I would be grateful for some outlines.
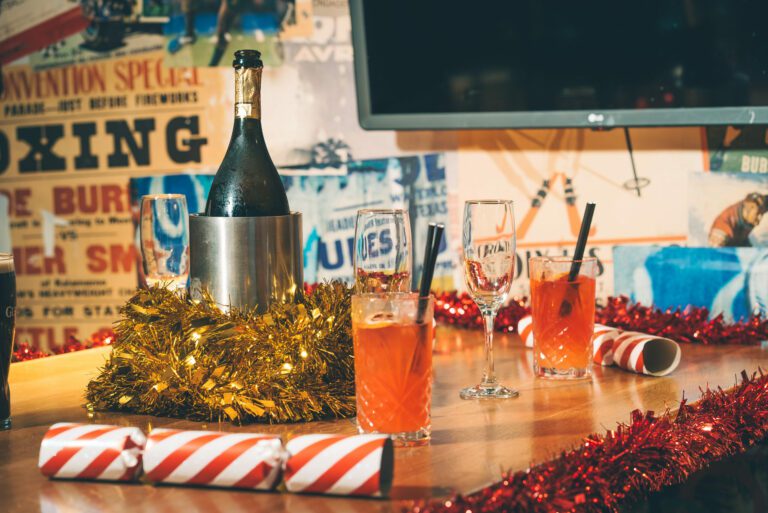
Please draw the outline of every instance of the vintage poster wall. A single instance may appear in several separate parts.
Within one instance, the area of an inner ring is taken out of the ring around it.
[[[190,63],[181,48],[173,57],[168,46],[179,33],[178,18],[163,26],[177,32],[155,33],[164,12],[130,11],[138,30],[124,33],[120,44],[97,49],[80,34],[2,68],[5,87],[0,103],[0,251],[14,249],[19,279],[19,340],[44,347],[64,341],[69,334],[82,338],[112,323],[118,307],[134,289],[138,277],[128,182],[131,177],[215,173],[230,136],[233,98],[232,74],[223,58],[219,67],[184,67],[200,64],[194,54]],[[275,163],[290,177],[290,194],[306,195],[301,208],[330,207],[339,197],[320,193],[314,187],[327,176],[348,173],[356,161],[380,163],[379,173],[394,175],[418,168],[418,182],[409,185],[417,195],[407,204],[420,212],[419,223],[433,216],[446,216],[449,231],[440,266],[448,274],[438,285],[462,288],[461,268],[453,263],[460,256],[461,206],[465,199],[499,197],[514,199],[518,226],[518,268],[514,294],[527,294],[527,257],[541,253],[570,253],[586,200],[599,204],[588,253],[600,259],[600,296],[612,293],[613,246],[617,244],[684,244],[687,237],[687,175],[705,162],[701,129],[632,129],[635,173],[622,131],[559,130],[392,133],[363,131],[357,124],[349,17],[345,2],[314,1],[309,12],[306,3],[296,2],[296,15],[311,17],[311,31],[299,19],[263,36],[276,52],[267,60],[262,93],[265,134]],[[346,211],[336,213],[341,229],[322,234],[332,244],[349,237],[349,221],[357,195],[368,201],[361,191],[344,189]],[[374,179],[358,168],[355,180]],[[335,270],[318,268],[317,277],[332,275]],[[309,258],[316,249],[318,263],[320,245],[311,243]],[[406,199],[388,195],[393,206]],[[259,49],[258,32],[250,33]],[[327,180],[340,188],[341,179]],[[331,214],[318,211],[317,219]]]
[[[117,308],[136,286],[136,275],[128,176],[199,169],[221,158],[227,139],[219,134],[231,123],[231,104],[225,91],[231,89],[229,77],[206,69],[164,67],[162,54],[101,61],[35,72],[28,66],[14,66],[3,69],[5,87],[0,120],[0,192],[7,200],[5,238],[12,242],[18,280],[18,338],[44,347],[64,340],[70,335],[85,337],[114,320]]]
[[[283,183],[292,209],[302,212],[303,238],[304,279],[308,284],[337,279],[352,283],[354,274],[353,267],[354,236],[357,210],[367,208],[395,208],[408,210],[412,232],[413,279],[421,278],[422,256],[429,222],[442,223],[450,230],[451,226],[448,215],[448,182],[446,178],[447,158],[442,153],[348,162],[341,170],[329,174],[317,169],[292,170],[283,176]],[[202,212],[212,180],[212,175],[172,175],[132,178],[131,189],[135,226],[138,219],[139,198],[145,194],[173,193],[185,195],[190,212]],[[453,289],[457,255],[449,250],[444,238],[437,260],[433,283],[436,288]]]
[[[517,269],[513,292],[525,296],[528,292],[528,257],[545,254],[569,255],[573,252],[585,204],[592,201],[597,204],[586,254],[598,259],[598,298],[613,293],[613,246],[621,244],[680,244],[686,241],[686,202],[687,170],[701,164],[696,130],[665,129],[653,132],[646,130],[632,130],[636,169],[634,174],[624,135],[620,130],[604,132],[572,130],[552,130],[468,132],[462,135],[459,156],[459,203],[471,198],[509,197],[514,200],[517,225]]]
[[[265,68],[262,83],[262,105],[265,121],[265,131],[273,160],[280,166],[338,166],[349,160],[388,157],[400,153],[393,132],[366,132],[360,128],[357,119],[350,18],[345,1],[323,1],[311,6],[308,1],[287,2],[280,0],[257,8],[255,3],[241,2],[231,8],[238,12],[226,15],[204,8],[202,1],[191,13],[183,1],[166,27],[167,44],[165,62],[169,66],[220,66],[224,69],[230,70],[233,52],[241,48],[254,48],[261,52]],[[225,38],[219,38],[218,31],[223,25],[229,29]],[[188,18],[193,22],[192,29],[186,30],[185,22]],[[178,42],[185,39],[190,40],[183,45]]]

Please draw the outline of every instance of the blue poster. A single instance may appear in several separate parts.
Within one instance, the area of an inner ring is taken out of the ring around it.
[[[723,314],[727,321],[737,320],[753,313],[768,315],[768,248],[701,248],[642,246],[616,246],[614,250],[614,290],[616,295],[625,295],[646,305],[653,304],[660,308],[684,308],[689,305],[709,308],[712,316]]]
[[[304,232],[304,280],[309,283],[332,279],[352,280],[353,272],[352,267],[356,214],[359,209],[373,208],[382,209],[406,209],[409,213],[412,231],[413,263],[413,276],[415,280],[421,275],[421,261],[429,222],[448,224],[446,171],[443,154],[428,155],[354,161],[348,164],[344,176],[317,175],[311,172],[298,176],[283,177],[291,207],[302,212]],[[442,289],[453,288],[453,271],[456,260],[449,254],[444,237],[435,269],[433,287]]]
[[[190,214],[203,212],[209,189],[213,180],[213,175],[199,175],[179,174],[181,175],[154,176],[135,178],[131,178],[130,183],[132,204],[138,208],[140,196],[151,194],[182,194],[186,196],[187,207]]]
[[[304,279],[307,284],[332,279],[340,279],[352,283],[355,223],[357,211],[364,208],[403,209],[408,210],[411,224],[413,252],[412,256],[414,281],[420,277],[422,256],[429,222],[445,223],[447,234],[448,216],[445,158],[441,153],[425,155],[353,161],[337,168],[317,169],[292,169],[282,176],[291,209],[303,213]],[[171,175],[137,178],[131,179],[132,200],[136,209],[141,195],[163,193],[186,194],[189,213],[203,212],[213,175]],[[444,236],[436,265],[433,286],[439,289],[452,289],[456,255],[451,256]]]

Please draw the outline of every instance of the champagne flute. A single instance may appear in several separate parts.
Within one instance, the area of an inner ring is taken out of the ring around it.
[[[358,294],[369,293],[383,293],[410,292],[412,267],[411,230],[408,212],[400,209],[364,209],[358,211],[355,230],[355,246],[354,257],[355,289]]]
[[[144,275],[149,286],[160,284],[168,287],[172,290],[181,291],[186,287],[189,270],[189,218],[185,196],[180,194],[155,194],[143,196],[141,200],[140,221],[140,237]]]
[[[473,200],[465,202],[463,225],[464,272],[466,285],[469,293],[479,308],[484,320],[486,365],[482,381],[477,385],[462,389],[459,396],[463,399],[511,398],[519,396],[517,391],[501,385],[496,378],[494,369],[493,346],[494,319],[499,308],[505,301],[509,293],[514,274],[515,256],[515,226],[512,201],[502,200]]]

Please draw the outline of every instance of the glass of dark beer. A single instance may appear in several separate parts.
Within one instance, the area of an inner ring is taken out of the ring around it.
[[[11,427],[9,372],[14,343],[15,325],[16,290],[14,262],[12,254],[0,253],[0,430],[5,430]]]

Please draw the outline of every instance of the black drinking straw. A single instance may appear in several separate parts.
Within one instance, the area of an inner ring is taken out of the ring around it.
[[[425,280],[427,267],[430,259],[433,243],[436,225],[436,223],[429,223],[425,246],[422,268],[420,279],[419,289],[418,290],[421,298],[422,291],[425,286]]]
[[[419,299],[417,317],[417,323],[423,323],[427,303],[431,288],[437,256],[444,229],[444,225],[440,224],[430,223],[428,231],[419,290]]]
[[[595,207],[595,203],[587,203],[581,225],[570,271],[568,277],[568,282],[575,282],[578,276],[586,247],[587,241]],[[572,306],[567,296],[561,304],[560,311],[560,316],[566,316],[571,312]]]

